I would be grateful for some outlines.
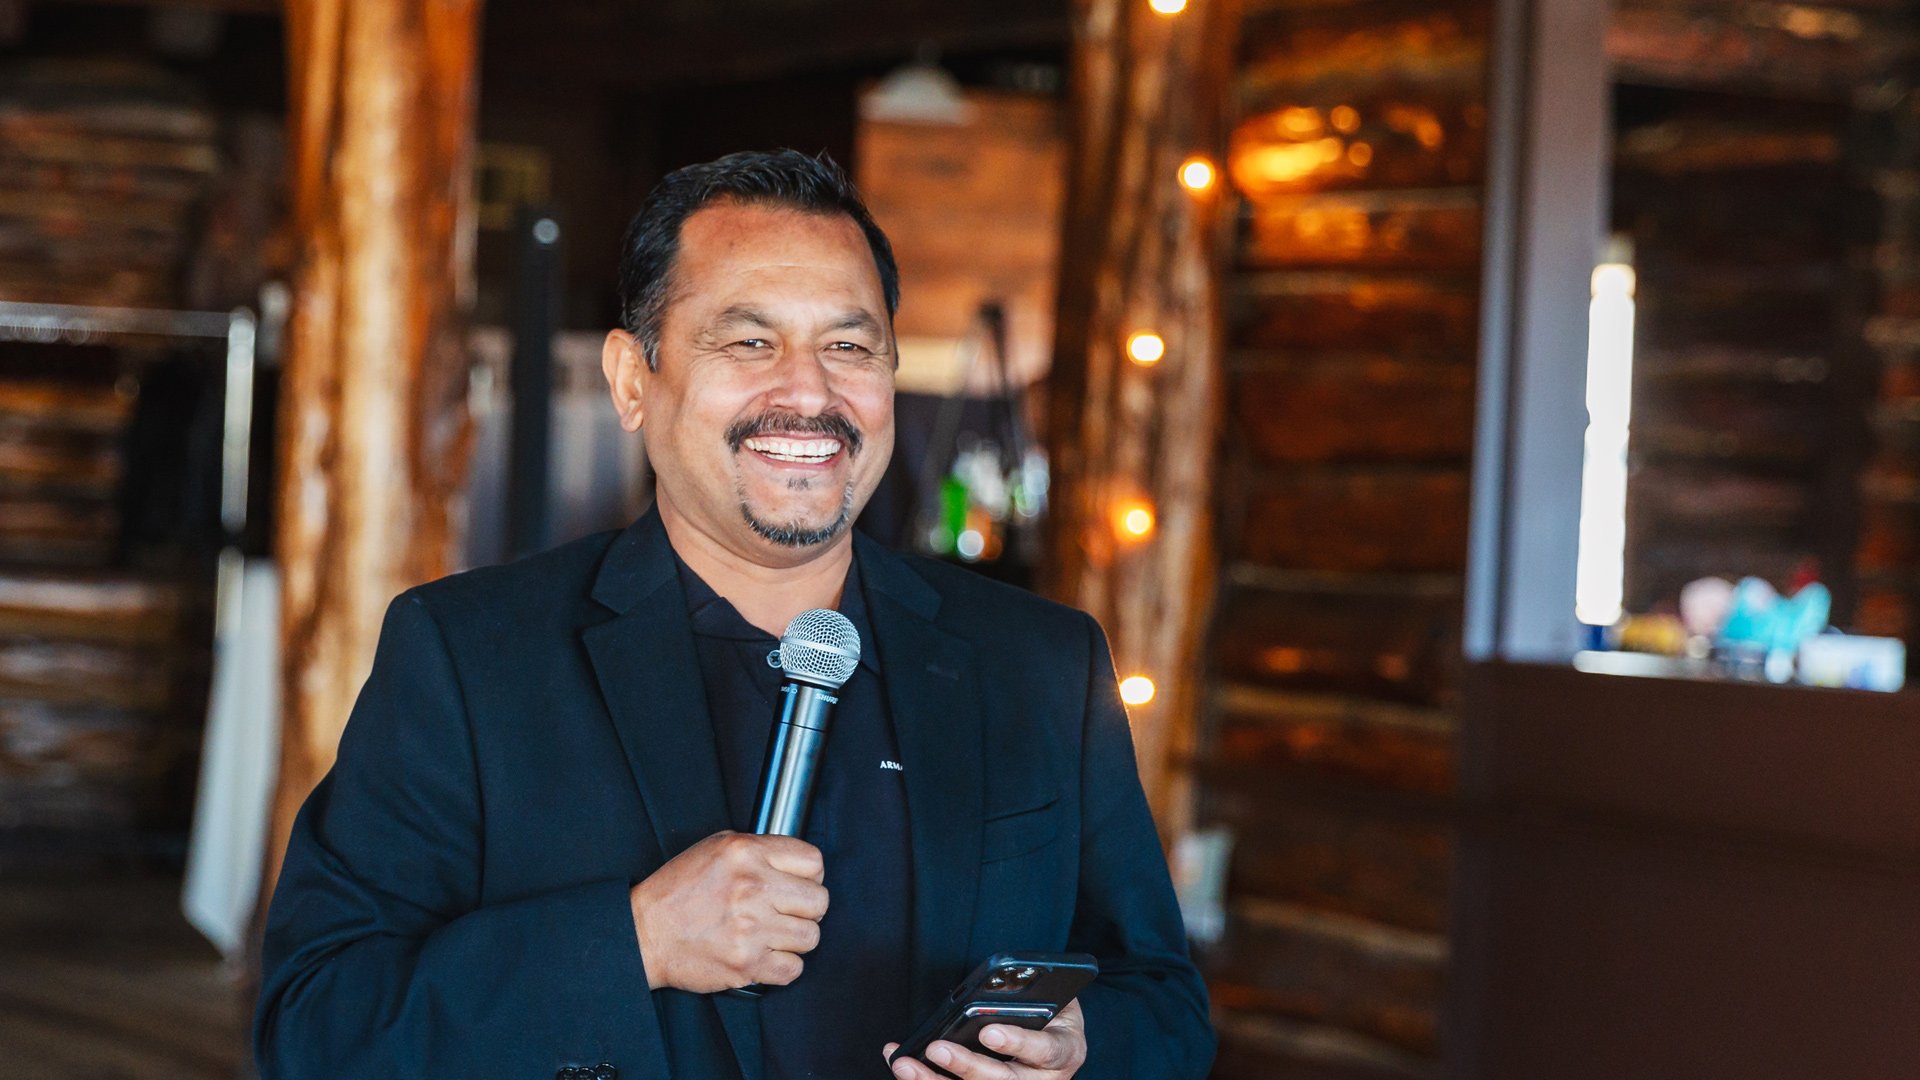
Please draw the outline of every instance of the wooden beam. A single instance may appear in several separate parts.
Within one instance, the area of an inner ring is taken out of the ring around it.
[[[1179,16],[1160,16],[1139,0],[1077,0],[1074,6],[1070,159],[1049,432],[1055,476],[1051,594],[1092,612],[1107,629],[1121,676],[1145,673],[1161,688],[1155,700],[1134,710],[1134,732],[1142,779],[1164,833],[1178,832],[1186,799],[1167,763],[1189,754],[1200,697],[1199,643],[1212,590],[1214,440],[1219,425],[1222,340],[1219,288],[1226,245],[1221,182],[1196,197],[1177,182],[1181,164],[1191,154],[1207,154],[1224,177],[1225,119],[1239,13],[1237,0],[1195,0]],[[1123,541],[1113,525],[1117,504],[1131,497],[1153,504],[1155,532],[1142,542]],[[1168,354],[1151,368],[1127,359],[1127,338],[1147,328],[1164,338]]]
[[[283,574],[282,623],[283,689],[281,756],[267,882],[274,881],[293,815],[333,760],[337,741],[368,668],[385,606],[398,591],[452,569],[458,532],[455,514],[469,439],[460,315],[472,290],[468,185],[479,5],[477,0],[288,0],[287,17],[290,54],[294,211],[300,254],[281,403],[282,453],[276,547]]]

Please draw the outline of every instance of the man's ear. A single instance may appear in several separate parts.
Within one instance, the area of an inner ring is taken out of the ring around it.
[[[646,377],[649,373],[640,343],[624,329],[614,329],[608,333],[603,343],[602,362],[603,374],[608,383],[611,398],[623,429],[631,433],[639,431],[643,420],[643,399]]]

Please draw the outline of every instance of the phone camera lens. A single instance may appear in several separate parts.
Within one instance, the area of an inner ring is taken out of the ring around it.
[[[1032,967],[1025,967],[1020,969],[1016,976],[1018,980],[1024,983],[1029,982],[1037,975],[1036,969]]]
[[[986,985],[989,990],[1001,990],[1007,988],[1007,979],[1004,973],[997,972],[988,978]]]

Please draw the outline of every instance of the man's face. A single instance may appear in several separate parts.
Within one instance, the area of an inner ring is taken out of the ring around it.
[[[640,371],[639,420],[663,507],[734,552],[762,562],[799,563],[845,532],[881,479],[892,449],[895,348],[881,284],[870,248],[857,223],[842,215],[822,215],[728,200],[696,211],[683,225],[661,332],[657,372]]]

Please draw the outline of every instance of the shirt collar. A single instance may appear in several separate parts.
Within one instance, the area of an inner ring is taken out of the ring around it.
[[[774,646],[778,638],[748,622],[727,599],[719,595],[675,553],[673,557],[687,600],[692,631],[699,636]],[[837,610],[851,622],[861,642],[860,666],[877,673],[879,669],[877,644],[872,633],[860,571],[860,560],[857,550],[850,562]]]

